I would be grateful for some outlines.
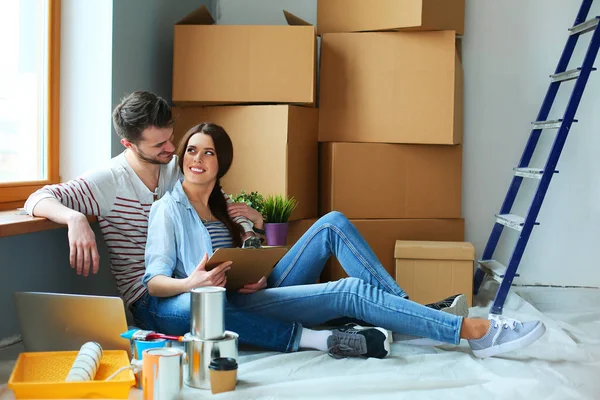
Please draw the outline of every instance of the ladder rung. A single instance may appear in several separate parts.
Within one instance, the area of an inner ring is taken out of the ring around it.
[[[533,129],[557,129],[561,126],[563,119],[556,119],[558,120],[538,121],[532,122],[533,126]],[[574,119],[574,120],[571,122],[576,123],[579,121]]]
[[[581,34],[589,32],[595,29],[595,28],[598,24],[599,18],[598,16],[575,26],[571,28],[569,28],[570,34],[570,35]]]
[[[575,69],[569,70],[561,73],[550,75],[551,81],[552,82],[562,82],[575,79],[579,76],[581,72],[581,68],[577,68]],[[592,68],[592,71],[596,70],[596,68]]]
[[[560,120],[539,121],[532,122],[533,126],[533,129],[559,129],[562,123],[562,119],[558,119]]]
[[[514,168],[515,174],[515,176],[518,176],[526,178],[537,179],[541,179],[544,171],[543,169],[535,168]]]
[[[515,176],[518,176],[526,178],[536,179],[540,180],[543,176],[544,170],[539,168],[516,168],[512,169],[515,171]],[[554,171],[554,173],[558,173],[560,171]]]
[[[496,216],[496,222],[501,224],[505,226],[518,231],[522,231],[523,227],[525,221],[524,218],[517,215],[511,214],[500,214]]]
[[[581,68],[575,68],[577,69],[568,70],[564,72],[556,74],[550,75],[551,81],[554,82],[561,82],[570,80],[575,79],[579,76],[581,72]]]
[[[489,275],[493,277],[496,281],[501,282],[505,275],[507,270],[507,268],[499,262],[495,260],[478,260],[479,268]],[[515,276],[519,276],[519,274],[515,274]]]

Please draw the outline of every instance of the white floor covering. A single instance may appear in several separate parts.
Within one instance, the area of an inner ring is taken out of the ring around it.
[[[370,359],[354,359],[336,360],[318,352],[300,352],[292,354],[240,351],[239,382],[235,392],[224,393],[215,397],[219,399],[280,399],[303,398],[330,399],[441,399],[445,400],[460,399],[600,399],[600,290],[591,289],[540,288],[514,287],[505,306],[504,315],[524,320],[542,319],[548,328],[546,334],[537,342],[528,348],[495,358],[480,360],[473,357],[466,342],[457,347],[425,348],[396,344],[392,344],[392,354],[384,360]],[[496,287],[494,282],[488,282],[484,294],[477,300],[479,304],[470,310],[472,316],[486,317]],[[0,400],[13,399],[12,393],[3,386],[8,380],[14,361],[0,362]],[[209,391],[184,388],[184,399],[214,397]],[[141,391],[132,389],[130,399],[142,399]]]

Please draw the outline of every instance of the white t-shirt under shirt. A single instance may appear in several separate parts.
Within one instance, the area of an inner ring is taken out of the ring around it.
[[[120,295],[129,307],[143,296],[146,290],[142,283],[145,267],[144,257],[150,209],[154,200],[154,192],[149,190],[130,166],[124,152],[112,159],[106,167],[89,172],[76,179],[61,184],[45,186],[30,196],[25,205],[27,212],[32,215],[36,205],[43,199],[54,198],[60,201],[63,205],[87,215],[98,216],[99,225],[108,249],[112,272],[115,278]],[[157,192],[158,198],[170,191],[181,176],[178,166],[177,157],[173,157],[170,163],[161,165]],[[244,218],[238,217],[233,220],[241,224],[244,231],[251,231],[252,224]],[[228,202],[232,201],[224,194]]]

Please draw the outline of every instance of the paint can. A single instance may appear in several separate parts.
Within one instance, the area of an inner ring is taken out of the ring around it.
[[[191,290],[191,334],[196,337],[205,340],[222,339],[225,331],[224,315],[225,295],[225,289],[221,287],[199,287]]]
[[[182,395],[183,375],[183,349],[165,347],[148,349],[143,351],[143,396],[144,400],[180,400]]]
[[[238,334],[230,331],[226,331],[223,339],[204,340],[189,334],[184,335],[187,358],[185,372],[185,384],[191,387],[203,389],[211,389],[209,370],[209,365],[214,358],[226,357],[236,359],[238,358]]]
[[[154,348],[170,347],[170,342],[165,339],[144,340],[133,339],[131,342],[131,348],[132,354],[134,359],[138,360],[137,365],[142,365],[143,352],[147,349]],[[142,389],[143,379],[143,370],[139,369],[135,375],[138,388]]]

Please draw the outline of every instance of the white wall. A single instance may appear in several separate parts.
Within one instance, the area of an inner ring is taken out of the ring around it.
[[[61,31],[61,177],[63,181],[75,178],[86,171],[104,165],[110,158],[124,150],[112,128],[111,113],[122,97],[135,90],[150,90],[167,99],[171,99],[172,53],[173,24],[178,20],[201,5],[214,6],[210,0],[131,0],[125,1],[99,0],[62,0]]]
[[[231,25],[285,25],[286,23],[282,10],[286,10],[316,26],[316,16],[317,0],[216,0],[216,15],[214,16],[218,24]]]
[[[203,4],[213,5],[207,0],[62,0],[61,33],[61,175],[63,180],[71,179],[90,169],[103,165],[111,158],[111,115],[113,106],[123,94],[136,89],[144,89],[154,91],[170,100],[172,53],[172,32],[174,22]],[[116,295],[116,287],[110,270],[108,254],[103,240],[98,240],[101,262],[99,275],[85,277],[76,275],[69,265],[67,229],[59,229],[11,237],[0,238],[0,270],[9,271],[9,279],[0,280],[0,340],[19,333],[13,300],[13,291],[43,291],[106,295]],[[97,238],[102,237],[96,223],[93,227]]]
[[[210,0],[120,0],[114,2],[112,49],[112,97],[111,108],[115,107],[124,96],[136,90],[146,90],[151,91],[166,99],[171,100],[172,88],[173,29],[175,23],[190,12],[205,4],[212,10],[212,4]],[[113,131],[112,136],[112,156],[116,155],[123,151],[119,136]]]
[[[571,26],[580,5],[581,0],[507,0],[500,2],[492,0],[467,0],[465,36],[463,42],[463,58],[465,78],[465,106],[463,215],[466,220],[466,239],[475,244],[478,257],[482,252],[511,178],[512,168],[516,166],[530,131],[530,122],[535,119],[548,86],[548,75],[553,73],[567,38],[567,28]],[[600,264],[593,253],[600,238],[600,158],[596,154],[600,148],[600,113],[594,113],[600,104],[600,74],[593,72],[577,115],[580,122],[572,129],[559,164],[560,173],[554,177],[539,218],[540,226],[535,229],[520,268],[521,277],[515,283],[530,284],[600,286]],[[216,6],[218,24],[285,24],[280,9],[287,9],[312,23],[316,23],[316,0],[218,0]],[[551,117],[559,117],[568,98],[567,91],[561,89]],[[506,262],[510,243],[503,240],[499,249],[500,260]],[[548,149],[554,131],[546,131],[539,147]],[[519,198],[515,211],[522,214],[526,211],[524,199]],[[596,4],[589,15],[600,15],[600,5]],[[573,58],[581,62],[583,55],[582,46]],[[590,39],[588,34],[579,43],[586,46]],[[534,159],[539,167],[543,157],[538,155]],[[530,181],[521,186],[531,192]],[[565,89],[573,86],[572,82],[563,85]]]
[[[60,129],[60,174],[63,181],[75,178],[85,171],[103,165],[111,156],[110,137],[111,121],[112,43],[112,26],[113,0],[63,0],[61,10],[61,32]]]
[[[548,75],[553,73],[567,38],[567,28],[573,25],[581,0],[507,0],[500,2],[492,0],[467,0],[465,36],[463,42],[463,57],[465,80],[465,115],[463,215],[466,219],[466,235],[475,245],[480,257],[494,222],[493,215],[498,212],[510,181],[512,168],[516,166],[530,132],[530,122],[535,119],[549,83]],[[538,219],[541,225],[535,228],[519,270],[521,277],[514,282],[522,284],[540,284],[600,286],[600,264],[595,252],[600,236],[600,159],[597,155],[600,145],[600,115],[597,111],[600,106],[600,75],[596,72],[591,76],[576,117],[580,122],[572,128],[557,168],[560,172],[553,179]],[[550,116],[554,119],[562,116],[573,82],[563,84]],[[579,66],[590,38],[589,34],[581,39],[571,67]],[[544,131],[540,150],[548,149],[556,131]],[[526,202],[520,197],[514,211],[524,216]],[[503,262],[507,262],[507,251],[513,248],[502,242]],[[600,4],[596,4],[589,15],[600,15]],[[543,167],[541,152],[534,167]],[[531,182],[525,182],[527,189],[531,192]]]

